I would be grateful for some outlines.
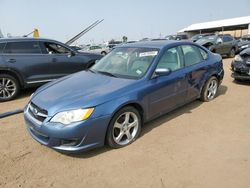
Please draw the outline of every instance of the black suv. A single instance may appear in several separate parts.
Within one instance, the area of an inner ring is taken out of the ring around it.
[[[35,38],[7,38],[3,39],[0,39],[0,101],[7,101],[16,97],[21,90],[30,87],[38,86],[53,80],[88,68],[93,65],[95,61],[100,59],[103,57],[97,54],[83,53],[78,52],[64,44],[54,40]]]
[[[231,36],[229,35],[210,35],[212,36],[207,36],[200,39],[195,42],[207,48],[211,51],[215,53],[217,53],[221,55],[225,55],[229,57],[234,57],[236,52],[238,51],[237,41]]]

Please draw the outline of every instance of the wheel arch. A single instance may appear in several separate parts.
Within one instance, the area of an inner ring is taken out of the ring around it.
[[[112,119],[117,112],[123,108],[130,106],[134,107],[137,111],[138,109],[139,114],[141,115],[141,119],[142,125],[143,127],[145,117],[144,119],[145,114],[144,116],[144,110],[142,106],[142,105],[137,102],[133,101],[129,101],[131,102],[127,102],[122,104],[117,107],[111,115],[111,117],[109,121],[108,125],[106,129],[105,137],[104,142],[106,145],[107,136],[108,132],[108,128],[110,125],[110,121],[111,123]]]
[[[24,86],[24,81],[22,77],[17,71],[6,69],[0,69],[0,74],[7,74],[12,76],[17,79],[17,80],[19,83],[22,89]]]
[[[144,117],[145,113],[144,115],[144,110],[142,106],[142,105],[137,102],[133,101],[125,103],[124,103],[117,107],[115,111],[112,113],[112,117],[120,110],[125,107],[131,106],[135,108],[137,111],[138,109],[138,111],[141,116],[141,118],[142,122],[143,122],[145,118]]]

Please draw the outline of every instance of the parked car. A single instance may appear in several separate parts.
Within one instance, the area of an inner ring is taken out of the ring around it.
[[[136,140],[140,134],[143,123],[147,122],[161,115],[199,98],[203,101],[210,101],[214,99],[219,85],[223,79],[224,73],[221,56],[213,53],[198,45],[187,41],[151,41],[147,42],[141,42],[124,45],[113,50],[87,71],[83,71],[63,78],[41,87],[33,94],[25,109],[24,115],[28,130],[32,137],[39,142],[47,146],[63,152],[76,152],[83,151],[97,147],[102,146],[106,143],[113,148],[118,148],[126,146]]]
[[[233,57],[234,57],[237,50],[238,50],[237,43],[237,42],[232,36],[228,35],[214,35],[210,36],[204,37],[196,41],[196,43],[205,47],[211,51],[215,53],[217,53],[221,55],[225,55],[232,58]]]
[[[244,36],[239,40],[238,45],[238,51],[240,52],[247,48],[250,48],[250,35],[246,35]]]
[[[176,35],[169,35],[165,36],[165,39],[168,40],[176,40]]]
[[[205,34],[197,34],[191,37],[190,40],[190,41],[195,42],[200,39],[204,37],[210,36],[215,34],[207,33],[203,33]]]
[[[177,34],[175,38],[175,40],[188,40],[189,38],[190,37],[186,34]]]
[[[4,39],[0,39],[0,101],[7,101],[13,99],[17,96],[21,89],[25,89],[29,87],[39,86],[45,83],[69,74],[74,73],[89,68],[97,60],[101,59],[102,55],[97,55],[86,53],[80,53],[72,49],[68,46],[55,40],[31,38],[8,38]]]
[[[106,47],[95,45],[91,46],[88,46],[82,50],[82,51],[86,52],[99,54],[104,55],[105,55],[109,52],[109,48],[107,47]]]
[[[121,41],[116,41],[112,40],[110,41],[109,41],[108,45],[107,45],[110,50],[114,48],[115,46],[123,44],[123,42]]]
[[[231,75],[234,79],[239,81],[244,80],[250,80],[250,48],[246,48],[248,49],[243,50],[240,54],[235,56],[235,58],[232,62],[231,65],[232,75]]]

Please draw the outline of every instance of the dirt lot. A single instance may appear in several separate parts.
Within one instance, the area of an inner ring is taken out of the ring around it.
[[[231,59],[224,59],[225,77],[217,98],[208,104],[196,101],[149,123],[144,128],[141,137],[133,144],[125,148],[117,150],[111,150],[106,147],[75,156],[64,155],[40,145],[29,136],[26,129],[22,114],[6,118],[0,120],[0,187],[117,187],[155,187],[178,188],[195,187],[204,188],[208,187],[229,188],[246,188],[250,186],[250,84],[237,84],[232,81],[229,70]],[[21,97],[14,101],[0,104],[0,112],[16,109],[24,106],[28,100],[28,95],[33,91],[28,91]]]

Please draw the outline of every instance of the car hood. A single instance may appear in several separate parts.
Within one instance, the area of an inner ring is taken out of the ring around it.
[[[215,44],[215,42],[211,40],[197,40],[196,43],[202,46],[206,45],[207,44]]]
[[[250,56],[250,48],[247,48],[241,52],[240,53],[241,56],[248,55],[246,56]]]
[[[248,41],[242,41],[238,42],[238,44],[239,47],[246,45],[250,45],[250,42]]]
[[[125,94],[129,89],[127,88],[137,82],[136,80],[117,78],[99,74],[97,74],[87,71],[83,71],[78,73],[62,78],[54,82],[52,82],[38,89],[33,96],[31,100],[32,102],[41,108],[47,110],[49,116],[63,110],[79,108],[84,108],[96,106],[103,103]]]

